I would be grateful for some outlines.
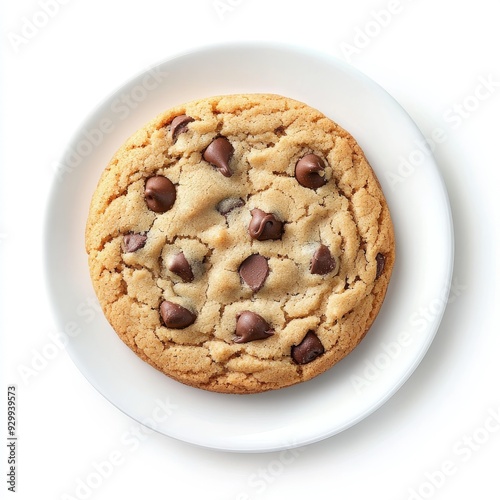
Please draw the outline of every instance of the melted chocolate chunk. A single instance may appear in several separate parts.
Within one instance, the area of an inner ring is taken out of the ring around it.
[[[294,361],[299,364],[306,364],[311,362],[324,353],[324,348],[320,340],[316,334],[310,329],[299,345],[295,346],[292,346],[291,355]]]
[[[195,121],[193,118],[184,114],[185,115],[180,115],[174,118],[171,123],[171,129],[172,137],[174,141],[176,140],[178,135],[187,131],[188,127],[187,128],[188,123]]]
[[[182,329],[192,324],[196,319],[196,315],[189,310],[175,303],[165,300],[160,304],[160,314],[165,325],[170,328],[177,329]]]
[[[243,343],[267,338],[275,333],[274,331],[266,321],[259,315],[250,311],[243,311],[237,315],[236,331],[234,341],[237,343]]]
[[[385,266],[385,256],[380,253],[379,252],[376,256],[377,269],[376,270],[376,279],[379,278],[383,271]]]
[[[155,176],[147,179],[145,186],[145,200],[149,209],[157,213],[163,213],[171,209],[176,199],[176,189],[173,183],[167,178],[163,176]]]
[[[266,258],[258,254],[253,254],[246,258],[239,267],[239,273],[243,281],[255,292],[261,289],[269,273],[268,263]]]
[[[182,252],[171,256],[168,260],[167,268],[172,272],[179,276],[184,282],[192,282],[194,278],[191,266],[185,256]]]
[[[325,275],[329,273],[335,269],[336,265],[335,258],[331,255],[329,250],[327,246],[321,244],[314,254],[311,263],[310,273],[314,274]]]
[[[295,176],[299,184],[307,188],[316,189],[324,185],[327,181],[324,175],[325,165],[322,159],[318,156],[314,154],[307,154],[297,162],[295,169]]]
[[[234,148],[226,137],[218,137],[208,146],[203,154],[203,158],[218,169],[225,177],[231,177],[232,172],[228,166],[234,152]]]
[[[283,222],[279,221],[274,214],[265,212],[256,208],[251,211],[252,218],[249,224],[248,230],[251,238],[261,241],[268,240],[276,240],[281,238],[284,228]]]
[[[147,236],[142,234],[134,233],[130,233],[125,235],[124,234],[122,248],[125,253],[134,252],[145,246],[147,240]]]

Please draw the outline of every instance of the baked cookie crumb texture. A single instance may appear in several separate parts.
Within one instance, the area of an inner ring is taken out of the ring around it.
[[[212,97],[181,105],[163,113],[133,135],[116,153],[100,179],[92,200],[86,230],[86,244],[92,281],[105,315],[121,339],[143,359],[175,380],[203,389],[231,393],[254,393],[292,385],[319,375],[344,357],[359,343],[372,324],[384,299],[395,257],[393,229],[388,208],[377,179],[355,140],[326,116],[302,103],[277,95],[253,94]]]

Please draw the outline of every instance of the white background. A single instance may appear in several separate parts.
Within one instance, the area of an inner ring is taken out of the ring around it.
[[[499,498],[500,432],[500,341],[495,313],[499,305],[498,281],[499,159],[500,74],[498,17],[494,0],[461,1],[385,0],[283,2],[258,0],[221,0],[120,2],[116,0],[27,0],[1,3],[1,130],[0,233],[2,366],[1,409],[1,498],[41,499],[178,498],[186,499],[369,498],[385,500]],[[382,85],[409,112],[427,138],[437,129],[446,130],[446,139],[434,147],[435,158],[447,186],[455,224],[454,290],[440,329],[426,357],[411,378],[387,404],[359,424],[327,440],[286,453],[240,454],[201,449],[151,432],[129,419],[93,389],[50,335],[56,330],[48,301],[44,277],[43,244],[45,209],[58,160],[67,142],[93,108],[131,76],[167,58],[208,43],[263,40],[298,43],[345,60]],[[17,385],[17,493],[7,491],[6,402],[8,385]]]

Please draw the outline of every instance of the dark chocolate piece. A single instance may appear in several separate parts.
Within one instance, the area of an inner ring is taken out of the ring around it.
[[[145,200],[149,209],[157,213],[163,213],[171,209],[176,199],[176,189],[173,183],[167,178],[163,176],[155,176],[147,179],[145,186]]]
[[[261,289],[269,273],[268,263],[266,258],[258,254],[253,254],[246,258],[239,267],[239,273],[243,281],[255,292]]]
[[[134,233],[130,233],[125,235],[124,234],[122,248],[125,253],[134,252],[141,248],[145,246],[147,240],[147,236],[142,234]]]
[[[327,181],[325,177],[324,178],[325,165],[322,159],[318,156],[314,154],[307,154],[297,162],[295,169],[295,176],[299,184],[307,188],[316,189],[324,185]]]
[[[182,329],[192,324],[196,319],[196,315],[189,310],[178,304],[165,300],[160,304],[160,313],[164,323],[167,327],[175,329]]]
[[[320,340],[316,334],[310,329],[299,345],[295,346],[292,346],[291,355],[294,361],[299,364],[306,364],[311,362],[324,353],[324,348]]]
[[[276,240],[281,238],[284,228],[283,222],[277,219],[274,214],[265,212],[257,208],[256,208],[251,211],[252,218],[249,224],[248,230],[251,238],[261,241],[268,240]]]
[[[385,266],[385,257],[383,254],[379,253],[376,256],[377,269],[376,270],[376,279],[379,278],[383,271]]]
[[[232,172],[228,166],[234,152],[234,148],[226,137],[218,137],[208,146],[203,154],[203,158],[218,169],[225,177],[231,177]]]
[[[179,276],[184,282],[192,282],[194,278],[191,266],[185,256],[181,251],[180,253],[170,256],[168,260],[167,268],[172,272]]]
[[[335,259],[330,253],[328,247],[323,244],[321,244],[314,254],[311,263],[310,273],[314,274],[325,275],[329,273],[335,269],[336,263]]]
[[[235,343],[243,343],[267,338],[275,333],[274,331],[270,326],[260,315],[250,311],[243,311],[237,315],[236,331],[236,335],[234,339]]]
[[[187,131],[188,127],[187,128],[188,123],[195,121],[193,118],[184,114],[185,115],[180,115],[174,118],[171,123],[171,129],[172,137],[174,141],[176,140],[178,135],[182,133]]]

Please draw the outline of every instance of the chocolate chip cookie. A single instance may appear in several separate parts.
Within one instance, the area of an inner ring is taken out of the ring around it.
[[[86,245],[92,282],[105,315],[117,334],[137,355],[172,378],[195,387],[225,393],[255,393],[288,386],[311,379],[331,367],[355,348],[370,328],[384,300],[395,258],[394,232],[388,208],[376,177],[354,137],[320,112],[298,101],[275,95],[251,94],[210,97],[178,106],[163,113],[135,133],[114,155],[101,177],[92,200],[86,228]]]

